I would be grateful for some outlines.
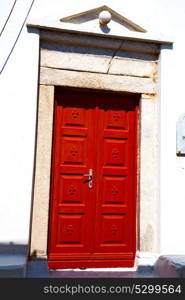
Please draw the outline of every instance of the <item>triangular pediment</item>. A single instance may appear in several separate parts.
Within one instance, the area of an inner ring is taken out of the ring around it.
[[[173,42],[168,38],[161,34],[157,34],[153,32],[149,32],[145,29],[131,20],[120,14],[109,7],[105,5],[99,7],[60,18],[55,18],[57,17],[52,15],[39,18],[30,18],[27,22],[27,26],[41,30],[57,31],[66,32],[76,33],[90,36],[105,37],[109,37],[115,39],[127,39],[132,40],[153,42],[163,44],[170,44]],[[105,12],[109,15],[110,19],[108,23],[103,25],[100,21],[100,13]]]
[[[121,15],[109,7],[105,5],[103,6],[86,11],[82,12],[69,16],[60,19],[61,22],[70,25],[75,25],[78,29],[82,29],[85,28],[89,31],[100,30],[104,32],[109,31],[119,31],[124,32],[122,31],[137,32],[147,32],[146,30],[132,21]],[[99,14],[103,11],[107,11],[111,14],[111,18],[110,22],[106,25],[104,26],[100,26]]]

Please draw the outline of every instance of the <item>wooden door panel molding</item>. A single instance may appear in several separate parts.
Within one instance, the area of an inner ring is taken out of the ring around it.
[[[106,206],[109,205],[113,204],[116,205],[126,205],[127,203],[128,192],[127,189],[127,177],[125,176],[123,177],[119,176],[103,176],[102,185],[103,183],[102,190],[102,203],[106,205]]]
[[[98,267],[105,266],[105,257],[107,266],[133,266],[136,248],[136,228],[136,160],[137,126],[137,115],[138,103],[134,96],[122,95],[111,95],[56,89],[55,102],[55,115],[51,196],[48,256],[50,269],[54,266],[58,268],[91,266]],[[92,182],[92,188],[89,184],[89,177],[83,177],[88,174],[93,169]]]
[[[104,159],[104,166],[124,166],[126,167],[128,163],[128,159],[127,152],[128,154],[127,146],[127,142],[126,140],[110,139],[106,139],[108,138],[104,139],[103,155]]]
[[[115,112],[111,111],[108,111],[105,121],[106,122],[105,127],[105,128],[112,129],[110,128],[117,129],[123,129],[121,130],[128,128],[128,122],[126,113],[123,111],[119,111],[119,110]]]
[[[61,140],[61,144],[63,145],[61,153],[61,165],[65,165],[67,164],[74,165],[72,164],[78,165],[76,164],[80,165],[87,166],[87,158],[85,155],[86,152],[87,154],[87,139],[83,137],[69,137],[64,136]]]
[[[58,219],[59,217],[58,226],[57,241],[57,245],[59,245],[64,247],[69,246],[73,247],[72,246],[77,244],[82,247],[84,243],[83,240],[84,240],[84,236],[80,234],[83,232],[82,227],[84,227],[84,215],[79,214],[77,215],[63,214],[59,214]]]
[[[84,111],[82,108],[77,107],[75,108],[66,108],[63,113],[63,126],[72,126],[85,127],[87,121],[85,112]]]
[[[66,206],[66,205],[75,204],[73,203],[83,204],[85,203],[84,187],[83,183],[84,179],[84,177],[80,175],[71,175],[67,174],[65,175],[61,175],[60,177],[59,190],[60,188],[59,195],[59,199],[60,203]]]

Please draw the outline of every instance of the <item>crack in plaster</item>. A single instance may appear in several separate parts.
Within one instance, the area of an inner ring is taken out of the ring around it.
[[[118,47],[119,48],[115,49],[111,57],[109,63],[108,61],[108,66],[106,74],[109,74],[110,66],[111,68],[112,62],[113,60],[116,55],[116,54],[121,48],[124,42],[122,41]]]

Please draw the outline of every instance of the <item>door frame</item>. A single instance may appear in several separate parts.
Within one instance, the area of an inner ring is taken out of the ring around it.
[[[95,90],[103,92],[126,93],[132,93],[137,94],[140,98],[140,112],[138,149],[137,153],[138,157],[137,184],[137,232],[136,236],[137,244],[137,253],[139,257],[144,253],[155,253],[159,252],[159,154],[159,97],[156,92],[156,80],[144,77],[119,75],[106,73],[93,73],[83,69],[83,71],[74,71],[75,66],[70,69],[63,69],[55,67],[43,67],[41,59],[40,68],[40,81],[38,87],[38,101],[36,141],[33,194],[31,219],[30,238],[30,248],[29,255],[32,257],[47,259],[48,226],[50,191],[51,161],[52,142],[53,120],[54,96],[55,86]],[[65,34],[61,35],[55,32],[47,34],[47,41],[56,43],[57,35],[60,40],[64,38]],[[142,42],[138,46],[137,51],[143,51]],[[90,39],[94,40],[94,37],[88,37],[88,47],[90,47]],[[96,61],[99,49],[94,57],[94,63],[98,65]],[[40,52],[42,57],[42,39],[41,40]],[[107,44],[102,44],[107,47],[111,46],[107,39]],[[79,42],[74,38],[74,45]],[[49,55],[57,55],[56,51]],[[45,38],[44,31],[41,38]],[[84,45],[86,42],[83,36]],[[73,43],[72,39],[69,43]]]
[[[53,121],[54,99],[54,94],[55,86],[40,85],[39,94],[38,122],[37,133],[37,140],[36,163],[35,176],[34,193],[33,212],[31,238],[30,256],[41,258],[47,258],[48,231],[49,215],[50,187],[51,165],[52,141]],[[153,125],[148,119],[147,112],[149,112],[152,107],[152,102],[148,96],[140,94],[140,116],[138,124],[138,149],[137,153],[138,159],[137,182],[136,217],[136,239],[137,251],[141,251],[142,247],[146,247],[144,237],[141,230],[142,223],[145,223],[148,211],[143,205],[146,198],[144,186],[140,186],[145,175],[144,166],[141,165],[146,163],[145,158],[146,156],[141,152],[144,148],[147,141],[145,141],[144,130],[152,130]],[[150,236],[150,232],[147,232],[145,237],[147,240]],[[150,188],[149,193],[153,194],[153,188]],[[155,197],[152,204],[155,205]],[[144,155],[142,159],[140,155]],[[151,136],[150,141],[151,143],[152,138]],[[144,111],[145,115],[143,116]],[[155,176],[154,172],[153,176]]]

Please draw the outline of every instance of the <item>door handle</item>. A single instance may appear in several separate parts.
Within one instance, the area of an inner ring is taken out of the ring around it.
[[[87,176],[88,178],[88,185],[89,189],[91,189],[93,185],[93,170],[91,169],[89,169],[89,173],[87,174],[83,174],[83,176]]]

